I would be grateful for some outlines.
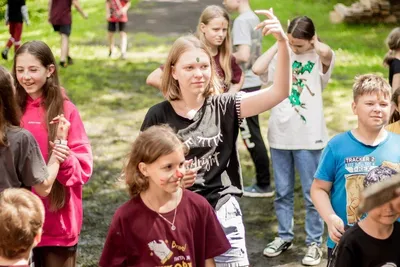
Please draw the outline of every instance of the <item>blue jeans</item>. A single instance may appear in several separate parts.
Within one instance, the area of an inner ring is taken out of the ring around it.
[[[292,241],[294,237],[293,228],[294,198],[295,167],[299,174],[302,187],[303,197],[305,202],[306,216],[305,224],[306,238],[306,244],[309,245],[314,242],[321,246],[324,229],[324,223],[313,204],[310,195],[310,190],[319,161],[322,150],[284,150],[271,148],[271,156],[274,175],[276,196],[274,203],[277,218],[279,223],[278,230],[279,237],[286,241]]]

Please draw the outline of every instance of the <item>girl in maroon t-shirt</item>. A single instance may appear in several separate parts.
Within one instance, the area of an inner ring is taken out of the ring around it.
[[[210,204],[202,196],[181,188],[181,184],[185,167],[189,162],[185,162],[185,152],[187,148],[180,140],[170,127],[164,126],[152,126],[140,134],[133,144],[124,175],[129,192],[132,198],[118,209],[114,215],[100,260],[100,266],[104,267],[123,266],[215,266],[213,258],[227,251],[230,247],[229,243]]]
[[[197,28],[196,35],[209,49],[216,65],[216,70],[222,84],[223,92],[237,92],[240,90],[244,80],[244,76],[240,67],[236,62],[236,60],[232,54],[232,46],[230,34],[230,19],[229,15],[225,9],[216,5],[210,5],[205,8],[200,16]],[[146,83],[161,90],[161,78],[163,70],[163,66],[153,71],[147,78]]]

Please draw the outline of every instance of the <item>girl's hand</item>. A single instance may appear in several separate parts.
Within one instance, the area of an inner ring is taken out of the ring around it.
[[[55,144],[52,142],[50,142],[50,144],[53,148],[52,153],[56,158],[59,162],[60,164],[64,162],[68,157],[70,154],[70,149],[67,145],[59,144]]]
[[[190,168],[190,166],[193,160],[188,160],[190,161],[185,161],[185,167],[186,171],[184,176],[181,181],[181,184],[183,188],[188,188],[192,186],[195,182],[197,175],[198,170],[202,169],[200,168],[202,167]]]
[[[260,14],[267,16],[268,19],[265,20],[258,24],[255,28],[255,30],[262,29],[262,34],[265,36],[269,34],[272,34],[277,40],[278,41],[286,41],[287,39],[286,33],[284,31],[279,20],[277,18],[273,13],[273,9],[271,8],[268,10],[256,10],[255,13]]]
[[[71,124],[70,123],[64,116],[65,115],[61,114],[52,119],[53,120],[49,123],[52,124],[58,123],[57,128],[57,134],[56,132],[57,139],[62,140],[67,140],[68,134],[69,129]]]
[[[320,45],[320,43],[317,36],[317,34],[316,32],[311,41],[312,46],[317,50],[319,49]]]
[[[331,214],[329,217],[329,221],[327,223],[329,235],[332,240],[336,243],[338,243],[341,237],[345,230],[344,229],[344,224],[342,219],[335,214]]]

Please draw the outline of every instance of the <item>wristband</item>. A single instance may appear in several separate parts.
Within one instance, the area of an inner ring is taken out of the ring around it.
[[[68,145],[68,141],[67,140],[63,140],[57,139],[54,141],[54,144],[67,145]]]

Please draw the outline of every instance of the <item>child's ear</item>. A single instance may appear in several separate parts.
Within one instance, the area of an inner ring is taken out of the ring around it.
[[[145,163],[141,162],[138,164],[138,167],[139,171],[143,174],[141,175],[148,176],[147,165]]]
[[[353,101],[352,104],[352,110],[354,115],[357,115],[356,111],[356,107],[357,105],[355,101]]]
[[[47,78],[48,78],[53,74],[55,70],[55,66],[54,64],[50,64],[47,69]]]
[[[36,236],[35,235],[34,240],[33,247],[36,247],[38,243],[39,244],[40,243],[42,234],[42,229],[40,229]]]
[[[201,23],[200,25],[200,29],[203,34],[205,30],[204,30],[206,26],[204,23]]]
[[[177,79],[176,70],[174,66],[171,66],[171,72],[172,76],[176,81]]]

